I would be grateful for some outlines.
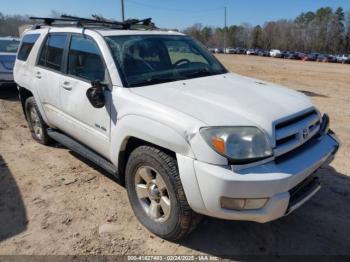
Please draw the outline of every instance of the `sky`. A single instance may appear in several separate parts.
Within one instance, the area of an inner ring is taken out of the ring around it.
[[[224,26],[224,7],[227,7],[227,25],[247,23],[254,25],[258,24],[262,25],[267,21],[282,19],[293,19],[302,12],[310,11],[314,11],[321,7],[329,6],[336,9],[339,6],[343,7],[345,11],[350,10],[350,0],[124,0],[126,18],[144,18],[151,17],[158,27],[183,29],[188,26],[198,23],[210,26]],[[7,14],[26,14],[38,16],[50,16],[52,10],[68,14],[86,17],[92,14],[100,14],[107,18],[121,19],[121,9],[120,0],[0,0],[0,12]]]

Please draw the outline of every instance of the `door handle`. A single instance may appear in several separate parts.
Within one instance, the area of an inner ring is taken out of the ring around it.
[[[37,73],[36,71],[36,78],[41,79],[42,78],[41,74],[42,73],[38,71]]]
[[[62,87],[66,90],[71,91],[72,90],[72,86],[71,86],[70,82],[66,81],[64,81],[62,85]]]

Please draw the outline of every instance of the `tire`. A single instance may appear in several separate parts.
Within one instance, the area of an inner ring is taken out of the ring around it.
[[[34,97],[30,97],[26,99],[25,104],[25,112],[29,128],[31,132],[33,139],[34,139],[38,142],[44,145],[46,145],[50,144],[51,140],[47,133],[48,126],[47,125],[43,120],[35,100]]]
[[[138,219],[148,230],[162,238],[173,241],[183,238],[189,234],[199,223],[202,216],[196,213],[190,208],[185,195],[180,178],[176,159],[172,156],[156,148],[149,146],[140,146],[133,151],[129,158],[126,169],[126,186],[130,203],[135,214]],[[147,195],[145,198],[139,197]],[[147,179],[142,179],[147,176]]]

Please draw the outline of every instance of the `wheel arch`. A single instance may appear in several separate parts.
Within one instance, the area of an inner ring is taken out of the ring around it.
[[[159,149],[176,158],[176,154],[186,155],[195,158],[190,145],[182,135],[172,128],[156,121],[145,117],[130,115],[119,120],[115,128],[112,128],[111,133],[111,159],[114,165],[118,167],[118,173],[121,179],[123,180],[125,169],[130,153],[136,148],[142,145],[149,145]]]
[[[19,96],[22,107],[23,112],[26,118],[25,108],[25,104],[26,100],[30,97],[34,97],[34,98],[37,103],[38,108],[40,112],[41,116],[46,124],[50,124],[49,123],[44,110],[41,103],[38,95],[35,90],[30,90],[24,87],[20,86],[18,86]]]
[[[145,146],[145,145],[156,148],[175,158],[176,160],[176,152],[160,146],[139,138],[131,136],[129,136],[124,139],[123,143],[118,155],[118,174],[121,181],[123,185],[125,182],[125,171],[128,160],[131,153],[137,148],[141,146]]]
[[[19,86],[18,89],[19,93],[19,97],[21,104],[24,115],[27,120],[27,117],[25,111],[25,104],[26,100],[30,97],[34,97],[33,93],[27,89]]]

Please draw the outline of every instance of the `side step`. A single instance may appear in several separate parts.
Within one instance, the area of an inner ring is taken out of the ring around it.
[[[109,173],[114,176],[117,176],[117,169],[112,163],[79,142],[72,138],[60,132],[53,129],[49,129],[47,130],[48,136],[49,136],[56,141],[68,148],[87,159],[94,163]]]

